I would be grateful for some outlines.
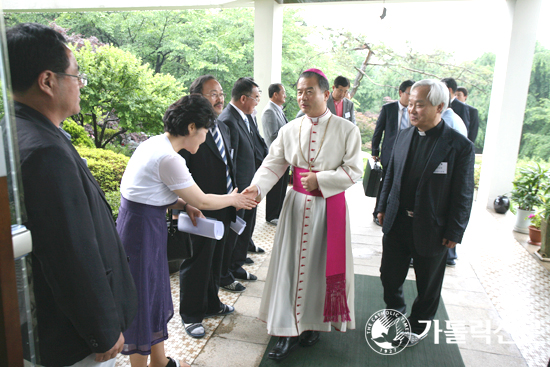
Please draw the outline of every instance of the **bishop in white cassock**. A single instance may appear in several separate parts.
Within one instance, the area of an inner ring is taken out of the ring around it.
[[[260,308],[259,318],[266,322],[269,335],[282,336],[268,357],[278,360],[285,358],[298,344],[313,345],[319,338],[319,331],[330,331],[332,326],[341,331],[355,328],[354,307],[354,274],[348,214],[343,192],[362,176],[362,168],[360,131],[354,124],[345,119],[332,114],[325,106],[329,94],[328,81],[320,70],[311,69],[301,75],[298,84],[298,103],[306,115],[292,121],[280,129],[278,136],[270,147],[269,153],[256,173],[247,191],[263,198],[290,165],[294,166],[294,189],[288,193],[284,202],[275,237],[272,255]],[[327,201],[341,194],[340,229],[341,235],[336,254],[329,249],[329,261],[327,265]],[[341,258],[341,276],[345,276],[345,282],[339,282],[343,294],[335,311],[334,300],[331,313],[330,300],[327,283],[332,290],[327,272],[331,264],[330,258]]]

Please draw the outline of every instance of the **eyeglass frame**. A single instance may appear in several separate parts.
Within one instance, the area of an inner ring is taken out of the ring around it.
[[[226,93],[222,92],[223,93],[218,93],[202,94],[203,96],[208,98],[217,99],[219,97],[225,99],[225,98],[227,95]],[[214,94],[217,96],[215,97],[211,96]]]
[[[73,77],[77,78],[79,82],[83,87],[87,86],[88,82],[87,75],[83,73],[81,73],[78,75],[74,75],[61,72],[53,72],[60,75],[61,75]]]
[[[261,92],[260,92],[257,97],[252,97],[248,95],[244,95],[247,97],[253,99],[258,103],[260,102],[261,98]]]

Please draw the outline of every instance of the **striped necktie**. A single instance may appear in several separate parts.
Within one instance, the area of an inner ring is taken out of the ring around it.
[[[405,129],[409,127],[410,125],[409,121],[408,110],[406,106],[403,110],[401,121],[401,129]]]
[[[231,193],[233,190],[232,182],[230,177],[228,163],[223,142],[217,125],[214,125],[210,130],[213,137],[216,145],[225,164],[226,170],[226,183],[227,193]]]

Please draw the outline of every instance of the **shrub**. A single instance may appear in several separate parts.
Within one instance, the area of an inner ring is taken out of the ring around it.
[[[98,182],[101,188],[105,193],[114,191],[119,193],[121,179],[130,158],[124,155],[115,153],[109,150],[81,147],[77,147],[78,152],[82,157],[87,159],[88,166],[94,177]]]
[[[121,195],[119,191],[112,191],[110,192],[106,192],[105,195],[106,199],[110,206],[112,210],[112,215],[114,220],[116,221],[118,217],[118,215],[121,199]]]
[[[127,146],[117,145],[110,143],[108,143],[105,147],[105,149],[109,150],[118,154],[120,154],[124,155],[130,158],[135,150],[135,147],[133,150],[132,148]]]
[[[63,121],[63,129],[71,135],[71,141],[74,146],[80,146],[92,148],[95,146],[88,134],[83,127],[79,125],[75,122],[70,120]]]

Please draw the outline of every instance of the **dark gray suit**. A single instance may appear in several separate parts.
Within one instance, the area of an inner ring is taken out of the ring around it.
[[[286,195],[289,179],[289,167],[273,187],[266,196],[266,221],[270,221],[279,218]],[[277,138],[279,129],[285,125],[288,121],[281,108],[271,101],[266,106],[263,112],[262,119],[262,123],[267,144],[270,145]]]
[[[259,148],[256,147],[255,139],[253,135],[255,130],[254,123],[249,116],[250,131],[237,109],[229,103],[217,119],[226,124],[230,131],[231,140],[230,144],[234,152],[233,163],[235,168],[236,182],[240,193],[249,186],[256,171],[256,157],[259,153]],[[247,254],[248,246],[251,239],[253,228],[256,218],[256,208],[249,210],[241,210],[236,214],[245,220],[247,225],[242,234],[238,236],[231,230],[228,239],[229,243],[234,243],[231,258],[229,264],[224,264],[222,270],[222,276],[220,285],[225,286],[234,282],[234,277],[235,273],[243,273],[242,265],[244,264]],[[227,265],[228,271],[225,271]]]
[[[470,127],[470,110],[466,104],[460,101],[456,98],[454,98],[450,106],[456,114],[460,116],[466,126],[467,131],[469,131]]]
[[[120,333],[127,329],[137,312],[137,295],[133,279],[128,266],[129,262],[117,232],[110,208],[97,182],[71,143],[53,123],[37,111],[23,104],[15,102],[15,109],[23,187],[28,218],[27,226],[33,235],[32,269],[39,344],[40,365],[61,366],[71,365],[94,353],[103,353],[113,347],[120,337]]]
[[[441,134],[437,139],[418,183],[414,204],[414,217],[409,217],[400,205],[400,198],[405,168],[413,135],[417,133],[417,129],[413,127],[401,131],[396,140],[393,154],[390,160],[377,211],[385,213],[383,225],[384,238],[381,271],[381,278],[384,288],[384,297],[387,307],[405,313],[406,307],[403,296],[402,285],[407,274],[411,257],[413,258],[417,281],[418,296],[413,305],[410,319],[413,332],[421,332],[425,325],[418,324],[419,320],[433,320],[439,302],[448,248],[442,245],[443,238],[460,243],[469,220],[474,188],[473,175],[475,157],[473,144],[466,138],[443,122]],[[442,164],[446,166],[443,171]]]
[[[269,101],[264,110],[261,118],[262,122],[265,140],[268,147],[270,146],[273,141],[277,138],[279,129],[285,125],[288,121],[281,108],[277,105],[271,101]]]
[[[222,306],[218,296],[223,263],[229,264],[234,243],[228,240],[232,231],[229,227],[231,221],[235,221],[236,212],[234,207],[227,207],[219,210],[202,212],[207,217],[211,217],[223,222],[225,229],[224,236],[218,241],[206,237],[191,235],[191,240],[193,248],[193,256],[183,261],[180,267],[180,315],[185,323],[195,323],[202,322],[205,314],[213,314],[218,312]],[[226,165],[212,135],[209,131],[204,142],[194,155],[185,150],[178,152],[183,156],[196,184],[206,193],[222,195],[227,193],[226,178]],[[230,134],[228,127],[223,123],[217,122],[225,152],[232,184],[235,188],[236,184],[231,156]]]
[[[479,128],[479,114],[477,109],[469,105],[466,106],[469,108],[470,122],[470,124],[468,128],[468,137],[471,142],[474,143],[477,137]]]
[[[393,148],[395,140],[400,128],[399,123],[399,110],[400,106],[398,100],[387,104],[383,106],[379,115],[373,135],[372,140],[372,156],[380,156],[382,165],[386,169],[387,169],[389,161]],[[382,140],[382,147],[380,150],[380,144]]]
[[[371,147],[373,157],[374,156],[379,157],[383,168],[382,179],[380,187],[380,190],[383,185],[385,175],[391,155],[396,137],[400,130],[399,115],[399,111],[400,105],[398,101],[394,101],[383,106],[379,115],[373,135]],[[376,208],[377,208],[380,197],[380,192],[379,190],[377,197],[373,217],[376,217],[378,213]],[[382,148],[380,150],[380,143],[382,139],[383,135]]]
[[[354,105],[352,101],[344,97],[343,102],[344,103],[342,112],[344,113],[342,117],[346,119],[355,124],[356,124],[354,109]],[[336,115],[336,111],[334,101],[331,93],[327,101],[327,107],[332,113]],[[300,117],[304,115],[304,114],[301,110],[297,113],[296,118]]]

